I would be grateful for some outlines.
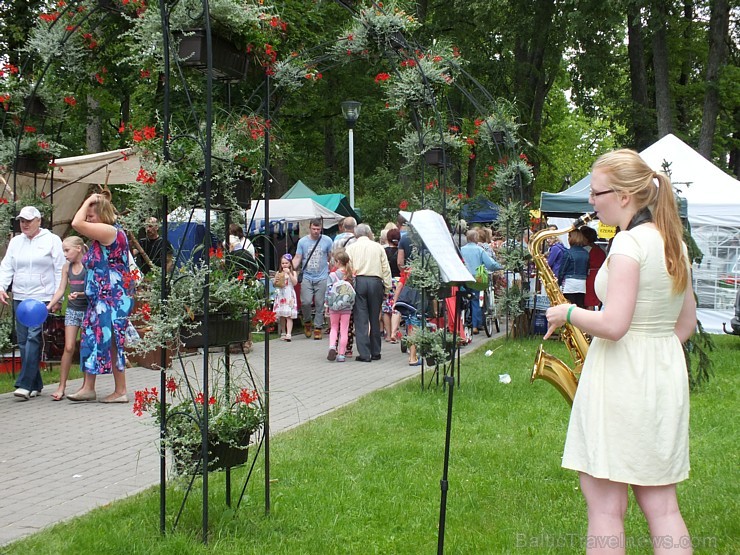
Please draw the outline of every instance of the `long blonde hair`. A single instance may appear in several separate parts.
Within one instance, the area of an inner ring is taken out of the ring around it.
[[[351,263],[349,255],[342,249],[334,253],[333,257],[336,263],[344,267],[344,274],[343,279],[351,283],[354,283],[353,269]]]
[[[82,255],[86,254],[88,247],[84,241],[80,236],[70,235],[63,240],[63,244],[67,244],[71,247],[75,247],[80,248]]]
[[[594,162],[592,170],[599,169],[610,175],[612,189],[630,195],[634,200],[638,210],[648,208],[652,214],[653,222],[664,240],[664,250],[667,270],[673,281],[673,292],[678,293],[685,291],[689,280],[688,263],[683,253],[683,228],[678,212],[676,199],[670,180],[666,175],[653,171],[637,152],[629,149],[621,149],[604,154]]]

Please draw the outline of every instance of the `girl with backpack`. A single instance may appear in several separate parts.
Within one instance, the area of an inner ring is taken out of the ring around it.
[[[327,358],[329,361],[344,362],[348,338],[349,325],[355,298],[355,292],[353,286],[353,273],[349,257],[344,250],[335,251],[334,258],[336,265],[335,270],[329,274],[326,301],[331,325],[329,338],[330,346]],[[339,341],[337,346],[338,337]]]

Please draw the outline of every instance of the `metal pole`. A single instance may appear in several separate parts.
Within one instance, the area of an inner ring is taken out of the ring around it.
[[[354,201],[354,157],[353,134],[353,130],[350,126],[349,131],[349,200],[351,208],[354,209],[355,206]]]

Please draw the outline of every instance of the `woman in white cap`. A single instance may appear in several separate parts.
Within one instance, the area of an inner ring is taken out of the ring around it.
[[[62,270],[65,263],[61,239],[46,229],[41,228],[41,213],[33,206],[27,206],[22,208],[16,219],[20,222],[21,233],[10,240],[5,256],[0,264],[0,302],[8,306],[8,287],[12,284],[13,301],[15,310],[24,299],[35,299],[45,304],[50,301],[60,283]],[[43,387],[40,369],[42,346],[42,325],[29,327],[16,319],[16,331],[21,360],[21,371],[15,383],[16,388],[14,395],[21,400],[27,400],[39,395]]]

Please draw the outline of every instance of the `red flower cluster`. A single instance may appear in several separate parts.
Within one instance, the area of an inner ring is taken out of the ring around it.
[[[223,248],[219,247],[215,248],[211,247],[209,251],[209,257],[211,258],[215,257],[218,259],[223,259],[224,253]]]
[[[239,393],[235,402],[239,403],[250,404],[258,400],[258,394],[256,390],[250,390],[246,388],[242,388]]]
[[[258,140],[264,137],[266,132],[270,127],[270,122],[263,119],[257,116],[242,116],[237,124],[240,131],[248,133],[253,140]]]
[[[156,183],[156,172],[151,173],[151,174],[146,171],[143,167],[141,167],[136,177],[136,181],[145,184],[152,184]]]
[[[195,403],[202,405],[204,404],[205,400],[204,394],[201,392],[199,392],[194,399]],[[208,404],[213,406],[216,402],[216,400],[214,396],[210,396],[208,400]]]
[[[403,60],[400,65],[405,68],[412,68],[416,66],[417,64],[416,60],[412,59],[406,59],[408,60]]]
[[[156,127],[144,126],[140,130],[136,129],[133,130],[133,140],[136,144],[145,140],[151,140],[157,138]]]
[[[270,20],[270,26],[273,28],[280,28],[281,31],[286,32],[287,32],[287,23],[276,16],[272,16]]]
[[[13,75],[16,75],[20,72],[19,67],[11,63],[5,63],[3,66],[2,71],[0,71],[0,77],[4,77],[6,70],[9,74]]]
[[[402,210],[406,210],[408,208],[409,204],[407,200],[403,199],[399,204],[399,208]]]
[[[139,313],[144,321],[149,321],[151,318],[151,307],[148,303],[144,303],[139,309]]]
[[[158,392],[156,386],[151,389],[137,390],[135,393],[135,397],[132,410],[137,416],[142,416],[144,411],[147,411],[158,399]]]
[[[123,276],[123,285],[124,289],[129,290],[135,287],[141,277],[139,270],[135,268],[135,270],[128,272],[124,272],[122,278]]]
[[[82,35],[89,49],[92,50],[96,48],[98,44],[94,39],[92,34],[90,33],[86,33]]]
[[[165,386],[167,391],[171,394],[174,394],[178,389],[178,385],[174,378],[173,377],[169,377],[167,381]]]
[[[251,319],[252,323],[256,325],[267,326],[275,323],[277,319],[276,313],[266,307],[262,307],[256,311],[255,316]]]
[[[59,12],[54,12],[50,13],[43,13],[39,15],[39,18],[43,21],[50,23],[55,21],[59,18],[60,14]]]
[[[68,105],[73,107],[74,105],[75,107],[77,102],[74,96],[65,96],[64,98],[64,102]]]
[[[277,60],[277,56],[278,56],[277,52],[273,46],[268,43],[269,44],[265,44],[265,54],[270,64],[274,64]]]
[[[387,73],[378,73],[374,79],[375,83],[385,82],[386,81],[390,79],[390,75]]]

